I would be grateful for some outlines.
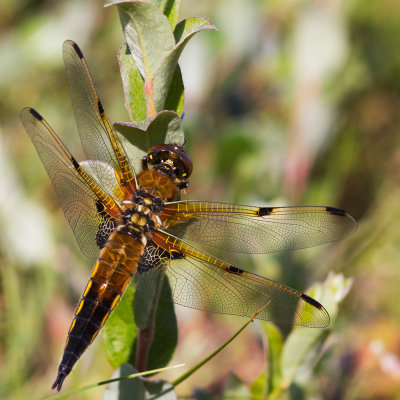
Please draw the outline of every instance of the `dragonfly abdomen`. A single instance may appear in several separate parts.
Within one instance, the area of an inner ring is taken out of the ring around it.
[[[96,337],[111,312],[115,307],[137,269],[139,259],[144,254],[144,245],[140,238],[121,232],[117,229],[110,236],[95,265],[77,308],[69,330],[62,360],[59,367],[57,378],[52,387],[60,390],[64,379],[68,375],[79,358]]]

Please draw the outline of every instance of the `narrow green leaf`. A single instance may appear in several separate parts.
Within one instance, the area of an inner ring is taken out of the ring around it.
[[[137,399],[148,400],[152,399],[165,400],[176,400],[177,398],[173,388],[171,384],[162,380],[152,381],[146,381],[138,379],[134,379],[130,380],[122,380],[109,384],[103,396],[103,400],[128,400]],[[124,364],[114,372],[113,379],[122,377],[127,375],[136,374],[137,372],[133,366],[129,364]]]
[[[138,373],[135,373],[123,376],[119,373],[117,377],[92,384],[86,385],[77,389],[72,390],[62,393],[46,398],[46,400],[57,400],[71,396],[91,389],[100,386],[116,382],[131,380],[140,377],[155,374],[167,370],[184,366],[184,364],[180,364],[174,366],[161,368],[154,370],[146,371]],[[134,371],[133,367],[126,363],[127,366],[125,370]]]
[[[236,332],[230,338],[214,351],[193,367],[174,381],[172,383],[174,387],[176,386],[185,380],[205,364],[219,353],[239,335],[257,316],[261,312],[265,309],[268,303],[259,310]]]
[[[174,34],[177,43],[165,56],[154,75],[154,104],[157,111],[163,111],[173,75],[181,53],[191,37],[198,32],[205,30],[215,29],[215,27],[209,19],[202,17],[194,17],[182,21],[177,24]]]
[[[159,66],[161,61],[171,50],[175,46],[175,41],[171,27],[167,18],[160,10],[160,9],[152,4],[144,2],[126,2],[122,1],[117,4],[123,29],[128,45],[136,64],[142,76],[147,80],[151,80]]]
[[[127,44],[125,42],[120,48],[118,54],[118,58],[123,85],[125,100],[125,104],[131,121],[139,121],[146,120],[147,116],[146,99],[144,87],[144,80],[137,67]]]
[[[142,157],[146,155],[148,150],[154,145],[162,143],[171,143],[184,144],[184,134],[182,126],[182,121],[179,115],[174,112],[168,111],[164,111],[157,114],[149,121],[144,121],[140,124],[117,122],[113,124],[117,132],[119,140],[120,140],[136,173],[140,172],[142,168]]]
[[[116,368],[122,364],[128,362],[131,358],[131,354],[134,342],[138,332],[138,330],[134,322],[133,310],[133,306],[135,290],[134,285],[130,284],[116,308],[110,316],[103,329],[103,333],[102,337],[108,359],[113,367]]]

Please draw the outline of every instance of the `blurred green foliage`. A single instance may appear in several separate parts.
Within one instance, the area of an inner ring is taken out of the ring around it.
[[[195,168],[186,197],[247,204],[292,205],[327,205],[345,208],[360,221],[358,234],[338,244],[291,253],[240,258],[240,266],[303,290],[316,280],[324,280],[330,271],[340,271],[355,280],[333,327],[335,334],[325,355],[318,363],[310,391],[325,399],[398,398],[400,383],[400,309],[398,301],[400,244],[400,185],[399,84],[400,4],[394,0],[341,2],[334,1],[184,1],[179,18],[204,14],[214,22],[219,31],[200,35],[189,44],[180,62],[186,91],[184,129]],[[49,394],[72,313],[92,264],[82,256],[67,225],[45,172],[18,119],[23,106],[34,106],[44,115],[76,155],[82,159],[62,65],[61,46],[65,39],[74,39],[84,51],[108,115],[113,120],[128,121],[116,56],[123,38],[116,10],[103,8],[97,1],[5,1],[0,4],[0,61],[0,225],[0,398],[14,399],[41,398]],[[233,346],[176,389],[180,394],[192,393],[194,387],[207,388],[212,394],[235,385],[235,378],[227,379],[230,372],[252,385],[265,366],[259,325],[254,324]],[[174,361],[192,364],[221,343],[244,321],[240,319],[178,309],[179,339]],[[109,377],[112,372],[98,340],[71,374],[69,388],[81,383],[82,375],[88,383]],[[80,395],[79,399],[101,398],[101,390]],[[172,380],[179,372],[162,376]],[[296,399],[296,386],[289,393]]]

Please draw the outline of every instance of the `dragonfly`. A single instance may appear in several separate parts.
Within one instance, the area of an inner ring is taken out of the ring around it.
[[[194,166],[182,143],[160,143],[150,148],[141,162],[142,171],[134,171],[126,152],[102,106],[86,61],[78,45],[72,41],[66,41],[63,46],[64,63],[76,121],[86,160],[81,162],[77,161],[45,119],[34,108],[24,108],[21,113],[22,122],[51,180],[62,208],[83,253],[96,261],[72,319],[57,376],[52,388],[60,390],[65,379],[83,353],[94,340],[119,301],[133,276],[143,278],[161,270],[170,284],[173,301],[177,304],[206,311],[251,317],[258,311],[257,318],[281,323],[320,328],[328,326],[330,322],[329,314],[320,303],[306,294],[285,285],[244,270],[208,253],[204,248],[221,249],[230,252],[259,254],[310,247],[341,239],[353,233],[358,225],[346,211],[331,207],[268,207],[246,206],[206,201],[179,201],[180,192],[186,188]]]

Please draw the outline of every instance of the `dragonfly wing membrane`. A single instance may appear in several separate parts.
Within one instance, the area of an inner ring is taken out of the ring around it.
[[[326,327],[329,323],[329,315],[322,305],[310,297],[287,286],[245,271],[224,262],[195,248],[173,236],[163,233],[157,233],[153,239],[153,244],[146,249],[145,256],[153,263],[154,267],[142,272],[151,276],[145,280],[147,285],[152,285],[151,275],[157,273],[158,267],[163,269],[171,287],[175,303],[188,307],[212,312],[250,317],[265,307],[256,318],[276,322],[313,327]],[[150,290],[142,285],[140,290]]]
[[[107,224],[111,217],[108,213],[101,200],[85,179],[79,174],[74,166],[75,160],[67,156],[66,150],[61,141],[43,118],[33,109],[27,108],[22,111],[21,116],[23,124],[35,147],[46,169],[54,187],[58,198],[67,219],[70,224],[75,236],[82,251],[87,257],[94,258],[98,256],[99,249],[96,243],[96,236],[98,233],[100,224]]]
[[[221,203],[194,201],[179,202],[169,203],[163,212],[169,223],[168,231],[192,244],[200,243],[207,248],[219,248],[231,252],[261,254],[286,250],[311,247],[341,239],[353,233],[358,225],[349,214],[342,210],[329,207],[259,207],[243,206]]]
[[[101,161],[111,166],[118,174],[114,177],[104,173],[104,169],[100,168],[100,164],[93,164],[92,167],[97,179],[101,182],[103,188],[110,194],[115,190],[115,185],[127,186],[132,183],[131,189],[134,189],[134,175],[124,151],[106,115],[97,93],[85,59],[79,47],[72,41],[66,41],[63,46],[64,54],[64,61],[67,79],[76,121],[82,144],[87,160]],[[117,199],[123,201],[123,197]]]

